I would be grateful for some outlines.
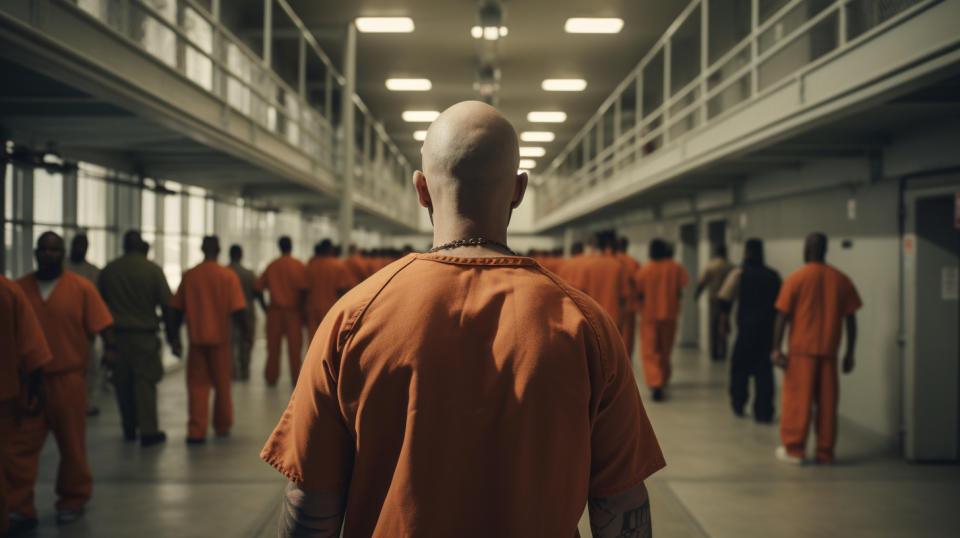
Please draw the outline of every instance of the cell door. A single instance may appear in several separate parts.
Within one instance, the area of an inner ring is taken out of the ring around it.
[[[906,216],[906,234],[903,239],[904,259],[904,423],[905,427],[904,450],[907,459],[917,461],[955,461],[960,459],[960,320],[960,303],[958,299],[958,267],[960,256],[960,176],[952,186],[905,192]]]

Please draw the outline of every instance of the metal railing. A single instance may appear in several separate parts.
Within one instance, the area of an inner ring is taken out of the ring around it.
[[[572,140],[537,181],[536,218],[543,218],[581,196],[586,191],[617,175],[621,170],[683,139],[686,135],[745,107],[832,57],[866,40],[912,14],[942,0],[693,0]]]
[[[315,167],[327,168],[337,184],[342,184],[343,167],[341,151],[343,134],[337,117],[345,113],[338,110],[345,80],[285,0],[273,0],[293,23],[300,43],[298,70],[299,89],[295,89],[269,66],[270,62],[256,53],[219,21],[219,14],[210,12],[196,0],[59,0],[85,12],[133,43],[180,75],[211,94],[258,126],[272,133],[310,158]],[[353,95],[358,115],[357,132],[363,132],[365,143],[360,159],[363,180],[355,187],[386,213],[408,223],[416,222],[415,200],[409,191],[403,192],[398,188],[409,174],[409,164],[358,96]],[[323,97],[310,103],[306,89],[308,61],[320,66],[319,78],[323,79]]]

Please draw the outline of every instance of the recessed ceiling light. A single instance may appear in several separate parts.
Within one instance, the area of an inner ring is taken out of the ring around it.
[[[485,40],[492,41],[498,40],[500,36],[500,32],[498,27],[495,26],[483,27],[483,36]]]
[[[543,157],[546,152],[543,147],[519,147],[519,153],[520,157]]]
[[[552,142],[555,138],[554,133],[547,131],[526,131],[521,134],[521,140],[524,142]]]
[[[439,115],[439,111],[427,110],[409,110],[402,113],[402,119],[407,122],[426,122],[428,123],[434,121]]]
[[[587,87],[587,82],[583,79],[547,79],[542,82],[542,89],[548,91],[582,91]]]
[[[480,39],[482,38],[490,41],[494,41],[502,37],[506,37],[509,32],[508,28],[504,26],[497,27],[495,26],[486,27],[476,26],[471,27],[471,36],[475,39]]]
[[[355,21],[359,31],[365,33],[408,33],[413,32],[415,28],[413,20],[408,17],[358,17]]]
[[[532,169],[536,167],[536,161],[529,159],[521,159],[519,162],[519,167],[522,169]]]
[[[483,37],[483,28],[480,26],[473,26],[471,29],[471,36],[475,39],[479,39]]]
[[[566,113],[561,111],[536,111],[528,113],[526,121],[534,123],[561,123],[566,121],[567,117]]]
[[[508,34],[508,28],[504,26],[499,27],[499,31],[500,37],[506,37]]]
[[[420,141],[424,141],[426,137],[428,131],[424,130],[418,130],[414,132],[413,136],[415,140]]]
[[[619,33],[622,29],[624,24],[623,20],[619,18],[568,18],[565,23],[564,28],[567,33],[579,33],[610,34]]]
[[[395,91],[427,91],[431,89],[432,85],[430,79],[418,78],[392,78],[386,80],[386,86],[388,90]]]

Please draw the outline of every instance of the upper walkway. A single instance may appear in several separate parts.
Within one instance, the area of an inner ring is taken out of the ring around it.
[[[735,0],[728,2],[693,0],[659,41],[541,176],[537,178],[535,231],[555,230],[580,219],[613,216],[639,209],[655,210],[661,204],[730,189],[736,182],[752,172],[818,157],[861,155],[871,160],[884,141],[852,139],[846,131],[823,136],[824,127],[960,72],[960,0]],[[819,128],[815,141],[800,137]]]
[[[10,0],[0,3],[0,66],[7,75],[0,96],[3,136],[39,150],[49,149],[72,161],[86,161],[156,179],[167,179],[203,187],[220,195],[252,198],[267,206],[293,207],[315,213],[336,212],[347,189],[361,221],[391,230],[416,230],[419,224],[416,201],[407,183],[413,169],[356,93],[344,100],[347,82],[285,2],[277,1],[276,17],[291,21],[296,30],[294,53],[272,52],[267,39],[260,54],[239,38],[197,0],[157,2],[150,0]],[[353,181],[345,182],[346,140],[352,138]]]
[[[711,363],[708,358],[688,349],[679,349],[674,357],[675,381],[665,404],[645,403],[669,465],[649,480],[655,535],[664,537],[797,538],[849,536],[901,537],[954,536],[958,524],[956,510],[960,497],[960,467],[953,465],[910,465],[897,456],[884,441],[841,421],[836,465],[793,467],[775,462],[772,451],[778,443],[777,428],[733,417],[726,399],[726,365]],[[229,439],[212,439],[200,447],[185,446],[186,394],[183,369],[172,371],[160,385],[161,426],[169,436],[165,445],[143,449],[138,444],[123,442],[115,404],[104,397],[101,416],[89,420],[88,451],[94,477],[94,496],[85,519],[59,529],[54,524],[53,491],[57,460],[56,445],[50,437],[42,455],[36,501],[41,521],[39,537],[177,536],[184,537],[239,536],[253,538],[276,536],[276,522],[284,479],[257,456],[285,407],[290,393],[288,380],[282,378],[276,388],[268,389],[261,378],[264,352],[262,339],[255,350],[252,380],[234,383],[235,426]],[[590,537],[589,527],[581,521],[581,536]]]

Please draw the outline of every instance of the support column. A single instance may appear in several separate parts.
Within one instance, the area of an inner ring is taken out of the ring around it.
[[[343,141],[343,174],[341,191],[340,218],[340,242],[344,256],[348,252],[354,221],[354,211],[352,197],[354,180],[355,156],[355,118],[353,97],[356,89],[356,28],[353,22],[348,23],[343,65],[344,71],[345,85],[342,92],[342,100],[341,113]]]
[[[264,26],[263,31],[263,48],[262,52],[264,65],[267,69],[271,69],[272,57],[272,30],[273,26],[272,21],[272,16],[273,0],[264,0],[264,18],[263,22]]]
[[[62,222],[64,230],[64,238],[66,245],[69,245],[75,235],[79,233],[78,224],[78,178],[77,169],[65,170],[62,173]]]
[[[13,219],[22,222],[19,233],[14,228],[12,251],[11,274],[17,278],[33,270],[34,204],[34,169],[28,166],[14,165],[13,170]]]
[[[305,102],[309,102],[306,89],[307,61],[307,53],[306,40],[303,34],[300,32],[299,39],[299,51],[298,74],[298,93]]]
[[[564,257],[570,257],[572,251],[572,247],[574,242],[574,230],[572,226],[568,226],[564,229],[563,242],[563,253]]]

